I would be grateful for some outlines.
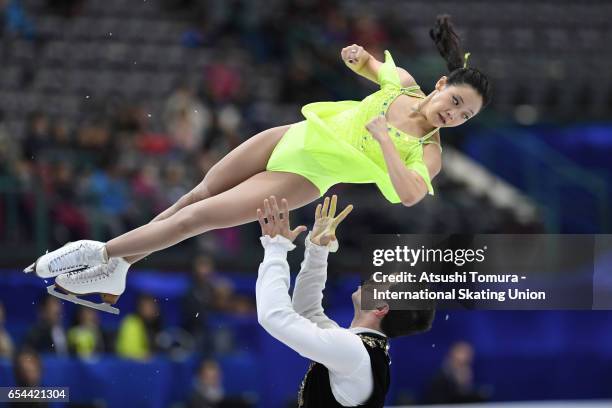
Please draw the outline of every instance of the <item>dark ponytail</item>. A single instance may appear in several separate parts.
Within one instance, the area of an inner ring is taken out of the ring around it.
[[[484,73],[472,67],[464,68],[464,64],[463,51],[460,38],[455,31],[450,19],[450,15],[439,15],[434,26],[430,31],[430,36],[435,43],[440,54],[447,63],[447,67],[450,73],[448,76],[447,85],[452,85],[467,84],[471,86],[480,94],[483,99],[483,104],[481,110],[490,103],[491,95],[491,88],[488,79]]]
[[[435,26],[430,31],[430,36],[434,41],[438,50],[447,63],[448,70],[450,72],[463,67],[463,53],[461,47],[461,42],[452,25],[449,15],[441,15],[437,17]]]

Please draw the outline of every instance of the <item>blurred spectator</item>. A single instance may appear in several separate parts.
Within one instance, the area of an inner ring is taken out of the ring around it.
[[[97,312],[93,309],[86,307],[78,307],[76,314],[75,324],[68,332],[68,342],[70,351],[75,354],[80,358],[85,359],[90,358],[105,351],[105,343],[103,333],[99,323],[99,317]]]
[[[4,113],[0,110],[0,177],[5,176],[13,175],[17,172],[18,162],[21,156],[21,152],[19,144],[16,139],[16,138],[11,135],[6,128],[4,120]]]
[[[103,121],[96,121],[86,124],[80,127],[77,134],[76,143],[80,154],[83,155],[82,160],[85,159],[98,167],[102,167],[115,160],[118,155],[116,139],[113,138],[108,124]]]
[[[125,169],[115,160],[111,160],[101,169],[96,169],[86,181],[85,194],[94,201],[94,207],[97,215],[96,219],[103,224],[105,228],[104,232],[108,235],[113,236],[119,235],[126,230],[126,221],[124,218],[129,208],[130,196],[129,186],[125,177]]]
[[[39,356],[33,349],[25,348],[18,351],[14,358],[13,365],[16,386],[21,387],[41,386],[42,364]]]
[[[71,168],[77,167],[82,165],[81,155],[78,154],[73,142],[70,128],[67,122],[63,120],[54,121],[49,128],[49,144],[42,149],[41,154],[45,161],[51,164],[55,164],[60,163],[68,166]],[[40,159],[40,157],[34,160],[35,162]]]
[[[52,135],[53,144],[56,148],[58,146],[64,149],[70,149],[74,148],[74,142],[69,123],[65,120],[59,119],[61,120],[54,121],[51,131]]]
[[[183,84],[175,90],[170,96],[166,102],[164,113],[164,120],[167,131],[173,143],[174,147],[186,152],[193,152],[202,145],[204,133],[210,122],[210,112],[196,96],[191,88]]]
[[[19,36],[31,40],[36,39],[36,29],[30,18],[27,15],[19,0],[0,0],[0,17],[3,21],[3,31],[13,36]]]
[[[166,202],[170,204],[174,203],[180,199],[184,195],[190,191],[193,187],[187,183],[186,170],[185,166],[180,162],[170,162],[165,170],[164,179],[164,184],[162,190],[165,195]]]
[[[242,72],[235,67],[228,64],[217,61],[206,68],[205,73],[205,87],[207,94],[214,101],[221,103],[233,100],[235,98],[240,94],[243,83],[242,76]]]
[[[473,368],[472,368],[474,353],[472,346],[466,342],[457,342],[452,345],[439,372],[434,378],[429,387],[426,398],[426,402],[432,404],[450,404],[459,403],[482,402],[487,400],[482,392],[477,391],[473,383]]]
[[[144,154],[163,156],[168,154],[171,151],[172,143],[167,135],[163,133],[147,131],[144,131],[138,134],[136,142],[139,151]]]
[[[134,172],[131,179],[130,190],[131,194],[130,207],[130,217],[134,219],[138,225],[149,222],[153,217],[164,210],[170,205],[165,198],[162,197],[162,191],[159,173],[160,167],[150,164],[145,164]]]
[[[71,163],[61,162],[51,167],[52,175],[51,173],[52,190],[49,194],[48,199],[52,221],[54,242],[58,244],[85,238],[89,235],[89,229],[88,222],[75,193],[76,189],[76,179]]]
[[[41,386],[42,370],[42,363],[38,354],[33,349],[24,348],[17,353],[13,361],[13,367],[15,382],[16,387],[36,387]],[[9,404],[8,407],[22,408],[26,408],[30,407],[35,408],[48,406],[48,404],[40,402],[19,402]]]
[[[384,25],[379,23],[375,17],[368,13],[359,16],[354,20],[351,35],[352,39],[348,42],[353,42],[362,46],[374,55],[382,54],[382,51],[387,48],[388,40],[389,37]]]
[[[125,171],[117,161],[112,160],[101,169],[94,171],[89,180],[89,185],[90,191],[97,199],[101,210],[108,215],[113,216],[119,216],[123,214],[127,207],[128,195],[128,187],[125,178]]]
[[[228,397],[225,392],[222,383],[223,374],[219,365],[215,360],[207,359],[202,362],[194,380],[193,391],[187,404],[187,408],[247,408],[252,406],[252,403],[247,399],[240,397]]]
[[[5,311],[4,306],[0,301],[0,358],[11,358],[13,353],[14,349],[13,343],[10,336],[8,332],[5,328]]]
[[[194,388],[188,406],[191,408],[210,408],[217,407],[224,397],[224,392],[222,384],[222,374],[219,366],[217,362],[213,360],[204,360],[201,364],[194,380]]]
[[[298,103],[302,101],[318,100],[322,96],[319,91],[315,96],[316,90],[320,89],[317,85],[317,79],[314,70],[313,64],[315,63],[310,55],[303,52],[296,52],[294,57],[288,61],[288,66],[283,70],[284,77],[282,81],[282,86],[280,98],[281,102],[288,103]]]
[[[204,255],[199,255],[194,261],[189,289],[182,299],[183,325],[185,329],[192,333],[196,341],[196,347],[200,350],[205,350],[209,348],[209,337],[207,331],[207,318],[209,313],[214,307],[216,295],[216,290],[212,278],[214,270],[214,261],[210,256]]]
[[[34,325],[26,336],[25,345],[35,350],[40,353],[54,353],[60,355],[66,355],[68,351],[67,337],[62,320],[62,303],[55,297],[47,294],[39,305],[39,314],[37,323]]]
[[[250,298],[235,294],[233,284],[227,279],[214,275],[215,267],[213,258],[207,255],[199,255],[194,262],[192,272],[192,281],[189,289],[182,301],[184,315],[186,316],[185,327],[189,330],[199,328],[209,312],[214,311],[227,313],[244,314],[254,312],[254,304]]]
[[[328,7],[325,17],[324,30],[328,42],[332,42],[336,44],[348,44],[348,20],[346,16],[342,11],[337,4],[336,5]]]
[[[154,353],[158,351],[157,341],[157,337],[161,332],[162,328],[162,324],[158,305],[155,298],[150,295],[142,294],[138,297],[136,314],[127,315],[121,322],[117,336],[116,349],[117,354],[124,358],[139,360],[145,360],[151,357]]]
[[[35,161],[39,159],[39,154],[51,146],[51,141],[50,137],[49,124],[47,117],[43,114],[39,112],[35,112],[30,116],[27,133],[22,143],[22,151],[24,160]]]
[[[160,192],[159,167],[149,164],[147,164],[140,168],[133,178],[132,181],[131,189],[134,194],[145,202],[155,199]]]
[[[235,293],[234,288],[230,281],[220,281],[216,287],[216,299],[215,306],[218,311],[239,315],[247,315],[255,312],[255,307],[253,301],[247,297]]]
[[[120,104],[114,107],[116,111],[114,115],[115,124],[117,131],[134,132],[140,132],[146,130],[146,123],[147,115],[142,106],[126,104]]]
[[[242,120],[242,116],[236,105],[232,104],[227,104],[217,111],[218,126],[221,133],[219,134],[223,136],[213,143],[215,148],[222,153],[229,151],[238,146],[244,139],[244,137],[240,135]]]

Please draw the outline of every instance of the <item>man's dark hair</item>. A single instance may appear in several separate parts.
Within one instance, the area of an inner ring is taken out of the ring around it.
[[[413,300],[410,303],[420,308],[413,310],[407,310],[407,304],[405,300],[400,301],[391,301],[389,304],[390,309],[381,321],[381,330],[390,338],[411,335],[428,331],[432,326],[435,314],[435,301],[428,300],[422,301],[415,305]],[[393,292],[408,292],[426,289],[430,286],[426,283],[414,282],[403,282],[390,285],[389,290]]]
[[[385,315],[381,321],[381,330],[387,337],[392,338],[411,335],[427,331],[431,328],[435,313],[435,309],[426,309],[422,310],[391,310]]]
[[[485,74],[475,68],[471,67],[463,68],[464,61],[460,38],[455,31],[451,23],[449,15],[441,15],[437,17],[435,25],[430,31],[430,36],[435,43],[440,54],[447,63],[447,67],[450,73],[448,76],[447,85],[457,85],[466,84],[472,86],[478,93],[482,97],[483,101],[481,110],[485,108],[489,103],[491,99],[492,90],[488,79]]]

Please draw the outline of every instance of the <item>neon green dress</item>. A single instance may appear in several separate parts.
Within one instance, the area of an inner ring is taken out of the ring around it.
[[[267,164],[266,170],[290,172],[302,175],[318,187],[322,197],[331,186],[339,183],[375,183],[386,199],[392,203],[401,202],[392,184],[380,145],[368,132],[365,125],[377,115],[385,115],[389,106],[401,94],[425,98],[417,92],[419,85],[403,88],[390,52],[385,51],[385,61],[379,70],[378,79],[381,89],[360,101],[318,102],[305,105],[301,111],[306,119],[291,126],[276,146]],[[422,137],[415,137],[388,125],[392,141],[407,167],[417,172],[424,180],[428,188],[429,194],[434,194],[428,171],[423,159],[423,144],[437,143],[429,138],[440,128],[435,129]]]

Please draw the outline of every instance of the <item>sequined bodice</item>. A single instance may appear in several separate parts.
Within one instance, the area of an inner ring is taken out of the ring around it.
[[[341,138],[363,153],[380,167],[385,168],[385,161],[378,143],[366,129],[366,124],[375,117],[379,115],[385,116],[389,107],[397,97],[403,94],[415,97],[424,98],[418,91],[420,86],[416,85],[411,87],[386,87],[366,97],[352,108],[326,118],[325,123],[333,130],[336,137]],[[433,143],[430,139],[437,129],[420,138],[408,134],[388,124],[389,134],[401,157],[405,162],[415,158],[415,155],[422,156],[422,144]]]

